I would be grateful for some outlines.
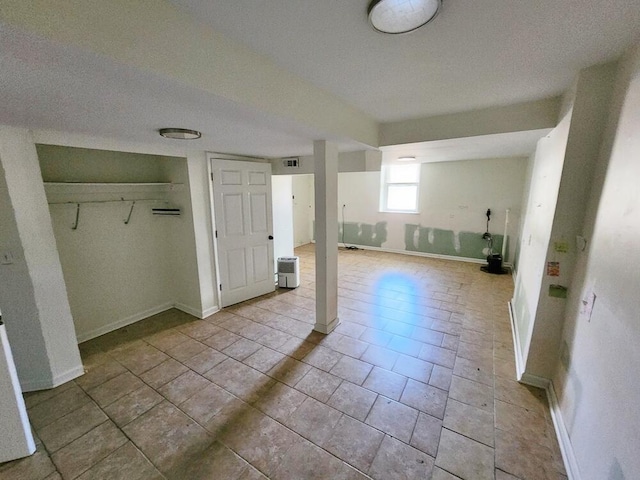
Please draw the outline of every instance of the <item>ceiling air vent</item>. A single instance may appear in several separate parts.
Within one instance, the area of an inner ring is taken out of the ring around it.
[[[300,164],[300,159],[296,157],[294,158],[283,159],[283,166],[285,167],[289,167],[298,168]]]

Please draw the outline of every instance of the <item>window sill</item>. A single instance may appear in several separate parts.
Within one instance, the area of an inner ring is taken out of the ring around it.
[[[420,211],[412,211],[392,210],[379,210],[379,213],[387,213],[398,214],[402,214],[419,215],[420,213]]]

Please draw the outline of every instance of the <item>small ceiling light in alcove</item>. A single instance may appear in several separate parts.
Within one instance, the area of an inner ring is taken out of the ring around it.
[[[173,139],[189,140],[190,139],[197,139],[201,137],[201,132],[194,130],[178,128],[164,128],[159,130],[159,134],[163,137]]]
[[[414,161],[416,160],[416,157],[412,156],[404,156],[402,157],[398,157],[397,160],[401,162],[405,162]]]
[[[374,29],[380,32],[390,34],[399,34],[411,32],[430,22],[436,17],[440,10],[442,5],[442,0],[373,0],[369,6],[368,12],[369,20]]]

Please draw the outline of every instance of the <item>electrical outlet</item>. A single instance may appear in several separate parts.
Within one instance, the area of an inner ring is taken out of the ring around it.
[[[9,251],[5,251],[0,253],[0,264],[7,265],[12,264],[13,262],[13,257],[11,252]]]

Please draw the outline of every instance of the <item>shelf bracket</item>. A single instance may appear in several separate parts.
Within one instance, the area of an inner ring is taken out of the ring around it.
[[[76,203],[76,211],[75,220],[71,228],[73,230],[77,230],[78,226],[80,209],[80,203]]]
[[[125,225],[128,225],[130,221],[135,204],[135,201],[133,201],[130,208],[129,213],[125,221],[124,222]]]

